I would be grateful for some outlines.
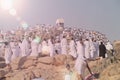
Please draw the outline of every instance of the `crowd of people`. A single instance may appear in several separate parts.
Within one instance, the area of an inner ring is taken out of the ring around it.
[[[55,26],[47,25],[37,25],[34,27],[30,27],[26,29],[25,29],[21,27],[16,30],[6,31],[8,32],[2,32],[1,30],[0,37],[0,56],[4,57],[5,59],[6,64],[9,66],[12,61],[18,57],[31,56],[41,57],[42,54],[52,57],[56,55],[63,54],[67,55],[68,54],[72,56],[72,57],[76,59],[75,67],[78,72],[78,74],[84,74],[83,73],[84,67],[86,63],[85,60],[90,58],[94,59],[93,58],[101,57],[105,58],[106,50],[106,48],[109,52],[112,48],[113,50],[112,46],[106,36],[106,35],[103,34],[97,31],[92,30],[88,30],[80,28],[66,27]],[[83,76],[81,75],[81,76],[83,80]]]

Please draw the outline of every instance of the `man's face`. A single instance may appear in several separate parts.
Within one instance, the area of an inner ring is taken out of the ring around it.
[[[69,66],[66,67],[68,71],[70,68]]]

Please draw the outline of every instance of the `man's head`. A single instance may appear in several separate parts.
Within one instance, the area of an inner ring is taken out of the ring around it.
[[[66,68],[69,70],[70,69],[70,65],[68,64],[67,63]]]

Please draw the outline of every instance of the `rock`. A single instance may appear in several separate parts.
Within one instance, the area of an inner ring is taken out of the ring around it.
[[[6,79],[7,80],[25,80],[25,76],[24,72],[20,72],[18,73],[13,76]]]
[[[73,61],[74,59],[71,55],[68,54],[67,56],[66,54],[67,60],[66,59],[67,63],[69,63]]]
[[[0,63],[0,68],[2,68],[6,67],[6,65],[4,61],[3,61],[1,62]]]
[[[24,56],[26,57],[17,57],[16,59],[12,60],[11,64],[12,63],[13,64],[17,64],[21,65],[27,60],[37,60],[37,57],[31,56],[26,56],[28,57]]]
[[[17,64],[11,64],[11,66],[12,70],[16,70],[19,69],[19,68]]]
[[[44,69],[49,70],[47,69],[52,69],[52,65],[47,65],[42,63],[38,63],[36,67],[36,68],[40,69]]]
[[[0,79],[4,77],[6,73],[4,70],[0,70]]]
[[[31,70],[35,68],[37,66],[34,65],[27,68],[27,69]]]
[[[37,58],[36,57],[32,57],[31,56],[27,57],[19,57],[17,58],[13,61],[12,61],[11,65],[13,70],[24,68],[27,68],[31,66],[35,66]]]
[[[25,73],[25,80],[31,80],[35,78],[35,76],[33,72],[31,71],[29,71]]]
[[[2,57],[0,57],[0,62],[3,61],[4,61],[6,60]]]
[[[30,67],[31,66],[35,66],[36,64],[37,63],[33,60],[25,60],[27,61],[23,62],[23,66],[22,64],[21,68],[26,69]]]
[[[11,61],[11,64],[19,64],[20,61],[25,59],[22,58],[24,57],[19,57],[15,58],[15,59]]]
[[[7,77],[7,78],[13,76],[13,73],[9,73],[4,76]]]
[[[65,64],[67,59],[66,55],[62,54],[54,56],[55,62],[54,60],[54,65],[58,66],[61,65]]]
[[[10,73],[6,75],[6,80],[30,80],[34,78],[35,77],[33,72],[29,70],[24,70],[20,71],[16,73],[17,72]]]
[[[119,80],[120,78],[120,64],[113,64],[111,65],[110,65],[105,69],[104,70],[100,75],[100,80]]]
[[[26,57],[17,57],[16,59],[12,60],[10,64],[12,68],[12,70],[16,70],[20,68],[22,66],[26,59]]]
[[[37,78],[41,77],[41,73],[40,69],[33,69],[32,71],[34,74],[36,78]]]
[[[52,57],[40,57],[38,60],[38,62],[45,64],[50,64],[48,65],[53,64],[54,60],[54,58]]]
[[[35,60],[39,59],[35,56],[29,56],[25,58],[28,60]]]

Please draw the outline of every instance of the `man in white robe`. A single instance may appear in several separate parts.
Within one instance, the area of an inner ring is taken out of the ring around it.
[[[69,54],[75,58],[77,57],[76,47],[74,39],[72,38],[69,44],[70,51]]]
[[[113,56],[113,47],[111,43],[109,42],[108,41],[106,45],[107,53],[107,57],[110,58]]]
[[[42,44],[42,54],[47,55],[49,54],[49,49],[48,44],[46,40],[47,39],[44,39],[41,44]]]
[[[32,49],[30,56],[34,56],[38,57],[39,55],[38,51],[38,47],[39,43],[36,42],[34,38],[31,43],[31,51]]]
[[[64,35],[63,38],[61,41],[61,52],[62,50],[61,54],[67,54],[67,50],[68,46],[67,44],[67,40]]]
[[[42,46],[40,42],[38,46],[38,52],[40,56],[42,53]]]
[[[82,80],[84,80],[84,75],[85,69],[87,64],[86,64],[84,56],[85,56],[85,49],[84,44],[80,43],[80,41],[75,42],[77,43],[77,52],[78,56],[75,63],[75,68],[78,74],[80,75],[81,79]]]
[[[55,54],[55,50],[54,45],[52,39],[49,39],[48,42],[49,49],[50,57],[53,57]]]
[[[20,56],[20,48],[17,42],[14,42],[14,46],[12,48],[12,54],[13,52],[12,56],[12,60],[13,60]]]
[[[57,41],[55,44],[55,53],[57,54],[61,54],[61,46],[60,41]]]
[[[4,56],[6,65],[8,66],[5,66],[9,68],[7,69],[11,69],[10,63],[11,61],[12,51],[10,46],[8,42],[5,42],[5,55]]]
[[[95,53],[96,49],[93,41],[94,41],[93,37],[91,40],[90,38],[90,56],[91,58],[95,58]]]
[[[12,40],[10,43],[11,50],[13,51],[15,46],[14,44],[16,43]]]
[[[85,56],[86,58],[90,58],[90,43],[88,39],[87,38],[84,42],[85,48]]]
[[[95,40],[94,39],[94,43],[93,41],[96,51],[95,49],[95,55],[94,53],[95,58],[99,57],[99,42]]]
[[[75,68],[77,72],[81,79],[79,80],[85,80],[85,75],[84,72],[85,74],[85,69],[88,68],[88,70],[92,76],[92,74],[91,70],[87,62],[87,58],[85,58],[85,46],[81,38],[80,41],[75,42],[77,43],[77,52],[78,56],[75,63]]]
[[[22,56],[21,51],[22,45],[22,41],[20,40],[19,39],[18,43],[20,51],[19,57],[20,56],[21,57]]]
[[[21,55],[22,57],[27,56],[29,55],[31,51],[30,48],[30,44],[27,39],[28,38],[24,38],[23,42],[22,40],[21,49]]]

